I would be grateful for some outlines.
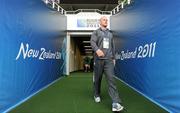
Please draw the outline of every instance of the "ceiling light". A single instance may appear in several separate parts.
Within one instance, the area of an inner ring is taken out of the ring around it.
[[[84,53],[93,53],[90,51],[86,52]]]
[[[83,46],[86,48],[91,48],[91,46]]]
[[[92,49],[85,49],[86,51],[90,51],[91,50],[92,52]]]
[[[83,41],[83,43],[90,43],[90,41]]]

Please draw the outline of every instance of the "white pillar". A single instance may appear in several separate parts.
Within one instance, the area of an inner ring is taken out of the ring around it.
[[[70,69],[69,71],[70,67],[70,63],[69,65],[70,61],[69,63],[70,57],[69,59],[70,55],[70,35],[67,31],[67,39],[66,52],[66,75],[69,75],[70,73]]]

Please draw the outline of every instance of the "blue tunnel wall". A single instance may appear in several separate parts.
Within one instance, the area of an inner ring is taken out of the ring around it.
[[[171,1],[167,0],[134,0],[133,4],[127,7],[122,12],[111,17],[111,28],[115,35],[116,51],[116,56],[117,60],[116,67],[116,75],[125,82],[143,94],[156,103],[160,105],[170,112],[175,113],[180,113],[180,62],[179,58],[180,54],[180,4],[179,0],[175,0]]]
[[[7,0],[0,0],[0,16],[1,14],[0,23],[0,84],[0,112],[3,112],[20,102],[34,93],[38,91],[52,82],[62,76],[65,60],[65,41],[66,32],[65,34],[66,26],[66,17],[58,13],[47,8],[47,6],[40,0],[17,0],[13,1]]]
[[[116,53],[117,51],[116,75],[131,86],[168,110],[174,113],[179,113],[180,109],[180,69],[179,71],[180,64],[180,60],[178,60],[180,53],[179,49],[180,47],[179,41],[180,33],[180,2],[177,0],[172,1],[164,0],[135,0],[133,4],[120,13],[111,17],[111,28],[115,33]],[[5,111],[60,77],[63,72],[65,60],[65,43],[66,17],[59,14],[47,8],[41,0],[18,0],[12,1],[6,0],[0,0],[0,48],[0,112]]]

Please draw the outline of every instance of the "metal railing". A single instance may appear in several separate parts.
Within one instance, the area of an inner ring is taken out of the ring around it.
[[[61,12],[59,13],[64,15],[69,14],[77,14],[81,12],[94,12],[104,15],[114,15],[118,13],[128,5],[132,3],[132,0],[119,0],[118,2],[119,6],[118,4],[112,11],[102,11],[98,9],[79,9],[75,11],[66,11],[57,3],[51,0],[42,0],[45,4],[54,10],[59,11],[57,12]]]
[[[59,12],[63,15],[67,14],[66,13],[66,11],[60,6],[59,5],[59,4],[51,0],[42,0],[45,4],[54,10],[58,11]]]
[[[130,5],[132,2],[132,0],[119,0],[118,2],[118,6],[117,6],[112,10],[111,14],[114,15],[118,13],[128,5]]]

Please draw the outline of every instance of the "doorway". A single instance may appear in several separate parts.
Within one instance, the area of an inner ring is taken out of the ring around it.
[[[67,35],[67,56],[66,60],[67,64],[66,67],[67,65],[66,70],[68,76],[70,72],[81,71],[85,70],[84,69],[84,65],[83,62],[85,57],[89,57],[91,61],[93,57],[92,47],[91,49],[90,40],[92,32],[92,31],[89,32],[68,32]],[[91,68],[92,70],[92,67]]]

